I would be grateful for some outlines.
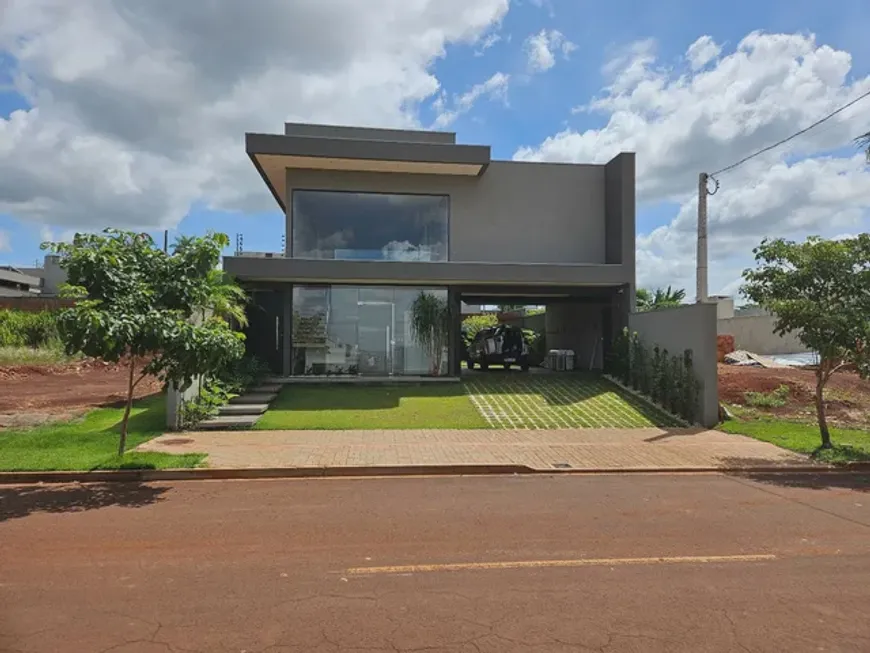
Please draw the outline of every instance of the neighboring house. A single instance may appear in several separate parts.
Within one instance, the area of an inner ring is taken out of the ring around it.
[[[499,304],[546,305],[548,347],[576,350],[583,367],[599,368],[613,336],[626,325],[633,306],[635,274],[635,156],[621,153],[605,165],[492,161],[489,146],[456,144],[454,133],[292,124],[285,124],[285,134],[246,134],[246,151],[286,217],[286,252],[241,254],[224,258],[224,268],[253,294],[247,343],[250,352],[264,358],[279,375],[359,374],[377,376],[427,374],[432,364],[411,330],[411,305],[422,290],[446,300],[451,310],[451,330],[442,374],[459,375],[461,306]]]
[[[735,349],[749,351],[756,354],[769,355],[783,355],[807,352],[807,348],[799,339],[796,331],[779,335],[774,330],[776,317],[761,307],[755,306],[744,309],[735,308],[733,297],[725,296],[715,296],[710,299],[717,303],[717,334],[733,336]]]
[[[45,255],[42,267],[26,268],[21,268],[23,272],[40,278],[40,289],[42,297],[56,297],[60,292],[60,286],[67,281],[66,271],[60,266],[60,256],[56,254]]]
[[[66,272],[60,265],[60,256],[53,254],[44,256],[43,267],[0,266],[0,296],[13,297],[32,297],[37,296],[44,299],[57,296],[60,291],[60,286],[66,282]],[[22,275],[27,277],[26,281],[22,281],[14,275]]]
[[[23,269],[8,265],[6,266],[0,266],[0,297],[38,297],[40,293],[41,278],[28,274]]]

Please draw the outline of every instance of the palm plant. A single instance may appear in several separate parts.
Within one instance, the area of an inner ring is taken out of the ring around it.
[[[857,138],[856,141],[859,147],[864,148],[868,163],[870,163],[870,132],[868,132],[863,135]]]
[[[415,340],[427,353],[430,359],[432,376],[436,376],[440,374],[443,358],[443,352],[448,343],[450,324],[450,315],[447,301],[429,292],[421,291],[414,301],[411,306],[411,331]]]
[[[648,311],[679,306],[685,298],[685,289],[673,289],[670,285],[665,289],[658,288],[653,291],[641,288],[636,290],[636,306],[638,311]]]
[[[637,288],[636,293],[636,309],[639,311],[646,311],[651,310],[652,304],[652,294],[649,289],[641,288]]]
[[[247,326],[248,322],[246,311],[246,306],[248,302],[248,297],[245,291],[235,283],[231,277],[221,270],[213,268],[206,278],[207,296],[208,306],[216,316],[233,321],[241,327]]]

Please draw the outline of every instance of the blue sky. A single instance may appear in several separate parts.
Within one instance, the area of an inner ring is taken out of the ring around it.
[[[212,229],[244,234],[246,250],[279,250],[284,221],[244,155],[243,131],[280,131],[283,120],[445,128],[458,132],[460,142],[492,144],[493,157],[599,162],[623,148],[638,151],[638,275],[642,285],[692,285],[692,193],[698,172],[725,164],[795,130],[870,87],[870,16],[864,0],[773,0],[699,4],[678,0],[615,0],[598,4],[553,0],[481,0],[470,7],[458,0],[435,0],[412,7],[400,0],[347,1],[317,8],[308,3],[266,0],[240,15],[227,2],[203,19],[192,0],[187,5],[80,2],[12,0],[0,30],[0,263],[33,264],[43,238],[66,238],[75,231],[109,225],[190,234]],[[723,178],[723,192],[711,201],[711,292],[733,291],[753,245],[763,236],[841,235],[866,230],[870,205],[870,174],[849,139],[870,127],[869,99],[812,136]]]

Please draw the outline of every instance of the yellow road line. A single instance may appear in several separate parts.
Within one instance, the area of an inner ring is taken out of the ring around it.
[[[755,562],[776,560],[776,556],[772,554],[748,554],[744,555],[639,557],[635,558],[599,558],[564,560],[546,560],[428,564],[348,568],[346,574],[353,575],[401,574],[429,572],[515,569],[536,568],[560,568],[598,566],[649,565],[662,564],[694,564],[740,562]]]

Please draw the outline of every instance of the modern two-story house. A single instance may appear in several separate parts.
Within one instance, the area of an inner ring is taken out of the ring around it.
[[[432,362],[411,331],[411,306],[421,292],[429,292],[449,303],[451,318],[450,338],[441,374],[460,374],[460,304],[546,304],[547,347],[575,350],[580,368],[600,368],[614,333],[626,326],[633,307],[635,271],[635,156],[623,152],[604,165],[524,162],[491,160],[490,146],[457,144],[455,133],[293,124],[286,124],[284,134],[246,134],[247,153],[287,219],[284,252],[244,253],[225,258],[223,267],[253,293],[248,340],[249,351],[268,361],[275,373],[284,376],[351,374],[376,376],[415,376],[431,373]]]

